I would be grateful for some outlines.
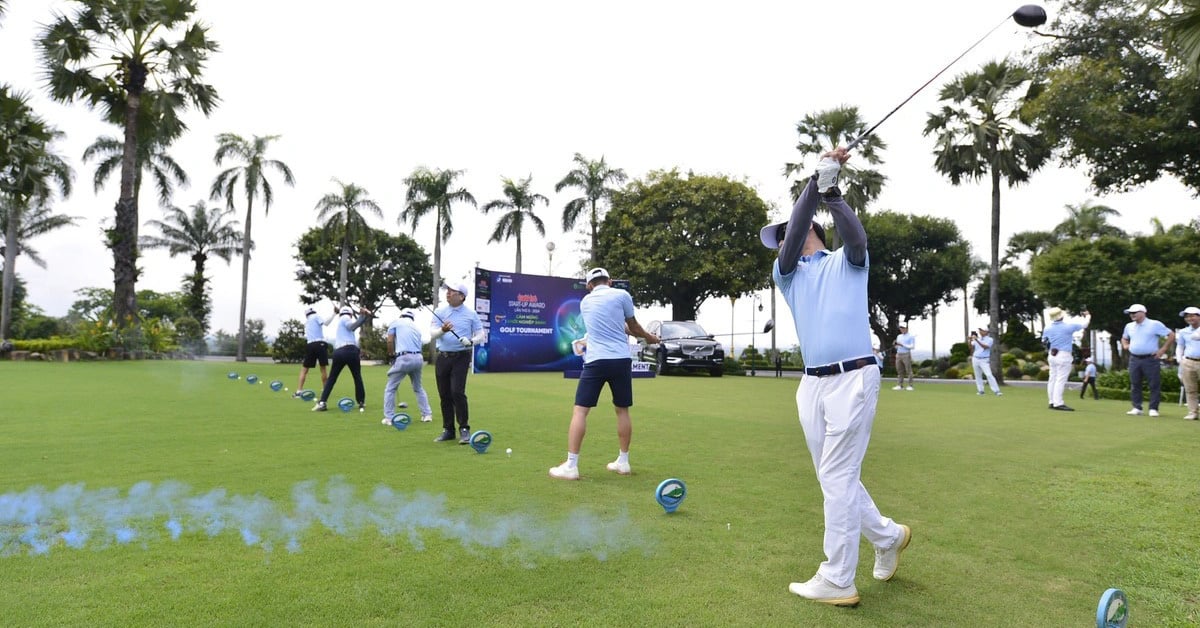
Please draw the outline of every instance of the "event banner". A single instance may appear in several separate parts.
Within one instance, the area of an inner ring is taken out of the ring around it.
[[[585,282],[579,278],[567,278],[494,271],[475,268],[475,308],[487,332],[487,341],[475,348],[474,372],[557,371],[582,368],[582,359],[572,353],[571,342],[585,334],[579,307],[580,301],[587,293]]]

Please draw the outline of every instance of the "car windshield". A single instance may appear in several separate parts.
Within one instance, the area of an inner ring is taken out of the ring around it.
[[[708,336],[707,332],[699,325],[693,322],[677,322],[673,321],[663,323],[660,337],[668,339],[677,338],[704,337]]]

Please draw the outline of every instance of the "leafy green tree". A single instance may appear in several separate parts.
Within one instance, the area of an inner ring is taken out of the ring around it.
[[[883,211],[859,216],[868,236],[869,265],[868,282],[868,300],[870,304],[870,325],[885,349],[891,346],[891,340],[898,336],[900,322],[931,315],[939,303],[956,301],[956,293],[970,276],[970,245],[963,238],[957,226],[951,220]]]
[[[287,185],[294,185],[294,177],[291,170],[284,162],[268,158],[266,154],[268,146],[280,136],[253,136],[250,142],[233,133],[223,133],[216,136],[218,146],[214,158],[215,163],[219,166],[228,158],[236,160],[240,165],[230,167],[218,174],[211,187],[210,194],[212,200],[224,199],[231,210],[234,206],[234,201],[239,192],[244,196],[246,204],[245,222],[242,242],[253,244],[251,233],[254,201],[262,197],[264,217],[268,214],[274,199],[274,190],[267,176],[269,170],[273,170],[280,174]],[[239,343],[236,360],[245,362],[245,334],[250,255],[248,250],[242,249],[242,286],[239,313]]]
[[[949,178],[954,186],[966,180],[978,181],[987,175],[991,184],[991,238],[989,324],[993,337],[998,337],[1000,304],[999,296],[1001,180],[1007,180],[1010,187],[1024,182],[1049,159],[1051,148],[1041,135],[1026,130],[1028,120],[1021,112],[1030,94],[1018,92],[1030,83],[1030,72],[1010,62],[988,62],[979,71],[962,74],[941,89],[939,99],[946,104],[937,112],[929,115],[923,134],[936,136],[935,169]],[[991,367],[994,372],[1000,373],[1000,352],[992,352]]]
[[[358,233],[350,240],[347,299],[371,310],[375,310],[390,301],[397,307],[417,307],[428,304],[426,288],[432,280],[433,274],[426,251],[411,238],[403,234],[393,236],[382,231],[369,228]],[[296,260],[301,264],[296,276],[304,290],[299,299],[305,303],[314,303],[326,295],[335,294],[340,282],[341,236],[331,237],[324,229],[313,228],[303,234],[297,244]]]
[[[145,235],[140,238],[140,246],[144,249],[166,249],[171,257],[181,254],[189,255],[194,265],[193,273],[185,278],[187,297],[184,309],[200,324],[202,332],[207,332],[211,307],[208,291],[208,279],[205,275],[205,268],[209,255],[215,255],[230,264],[233,255],[242,253],[241,247],[242,237],[238,232],[238,221],[232,218],[236,211],[230,208],[206,207],[205,201],[199,201],[191,207],[190,213],[173,206],[164,209],[165,221],[149,220],[146,225],[157,229],[161,235]]]
[[[796,147],[802,159],[813,158],[813,162],[787,163],[784,168],[784,176],[800,175],[791,186],[792,199],[798,198],[810,175],[815,171],[817,160],[822,153],[848,144],[869,128],[856,107],[844,105],[805,116],[796,126],[800,139]],[[838,184],[850,206],[862,214],[880,194],[886,178],[878,170],[856,166],[853,162],[841,167]],[[855,150],[855,162],[873,166],[883,163],[878,153],[888,146],[877,135],[871,134]]]
[[[1094,240],[1104,236],[1126,237],[1125,231],[1108,223],[1108,218],[1120,216],[1120,212],[1113,208],[1105,205],[1095,203],[1089,200],[1077,205],[1065,205],[1068,215],[1067,219],[1055,227],[1053,233],[1061,240],[1076,238],[1088,240]]]
[[[376,202],[368,197],[367,190],[353,183],[347,184],[334,177],[333,181],[339,186],[338,192],[327,194],[319,200],[315,208],[318,212],[318,220],[322,221],[327,233],[340,232],[342,240],[341,245],[340,272],[338,291],[338,303],[347,304],[347,276],[351,241],[353,236],[368,229],[363,213],[368,212],[382,219],[382,211]]]
[[[207,35],[207,28],[193,19],[197,8],[193,0],[77,0],[72,14],[58,13],[40,34],[39,42],[48,90],[55,100],[66,102],[82,99],[91,107],[101,107],[105,121],[121,126],[124,132],[119,195],[113,228],[107,233],[114,258],[114,284],[117,325],[136,324],[137,241],[139,224],[135,185],[139,171],[138,154],[139,124],[149,117],[155,120],[160,138],[176,138],[183,128],[178,116],[189,103],[207,116],[219,100],[215,89],[202,81],[201,73],[210,54],[219,48]]]
[[[1200,105],[1195,73],[1183,72],[1165,45],[1173,21],[1161,11],[1148,11],[1142,0],[1067,0],[1061,4],[1049,29],[1057,35],[1040,48],[1036,63],[1045,77],[1045,88],[1032,103],[1031,111],[1050,142],[1059,147],[1065,165],[1085,165],[1093,187],[1101,193],[1133,189],[1165,175],[1174,177],[1195,192],[1200,192],[1200,133],[1196,132],[1196,112]]]
[[[64,159],[51,146],[63,134],[34,112],[28,103],[28,95],[14,91],[6,84],[0,84],[0,207],[4,220],[4,249],[3,289],[0,293],[0,339],[8,338],[10,332],[13,300],[11,290],[16,285],[15,260],[20,252],[28,253],[27,240],[41,232],[58,227],[47,208],[56,191],[64,197],[71,192],[72,171]],[[32,259],[40,263],[35,251]]]
[[[1024,254],[1029,253],[1029,264],[1038,255],[1059,243],[1060,239],[1053,231],[1039,231],[1033,230],[1014,233],[1009,239],[1005,254],[1000,263],[1005,265],[1013,263]]]
[[[768,287],[773,254],[759,243],[758,231],[767,221],[767,204],[748,185],[722,177],[689,174],[686,178],[673,170],[652,172],[643,180],[636,180],[612,197],[612,207],[599,230],[596,263],[605,267],[616,277],[630,280],[632,295],[637,302],[671,305],[673,320],[693,320],[701,304],[710,297],[731,297]]]
[[[1156,3],[1160,8],[1165,8],[1168,12],[1166,16],[1168,41],[1173,45],[1172,54],[1188,65],[1193,73],[1200,73],[1200,0],[1174,0],[1170,2],[1164,1]],[[1178,7],[1178,11],[1170,12],[1172,6]]]
[[[577,166],[555,185],[555,191],[560,192],[567,188],[579,188],[584,195],[568,201],[563,210],[562,225],[564,232],[572,230],[586,209],[589,221],[590,235],[588,260],[587,265],[594,266],[597,258],[598,231],[602,217],[600,201],[610,201],[616,189],[612,185],[623,184],[627,179],[627,175],[622,169],[609,167],[603,155],[599,160],[591,160],[584,157],[579,153],[574,153],[573,161]]]
[[[538,204],[548,205],[549,201],[544,195],[530,191],[531,176],[516,182],[509,178],[503,178],[503,193],[506,198],[489,201],[481,209],[485,214],[495,210],[507,210],[500,218],[488,242],[501,242],[513,237],[516,241],[515,273],[522,273],[522,231],[526,221],[532,224],[539,235],[545,236],[544,222],[534,213],[534,207]]]
[[[470,192],[463,187],[456,187],[456,179],[465,172],[461,170],[447,170],[418,167],[403,181],[408,187],[406,194],[406,204],[399,216],[399,224],[403,226],[406,222],[410,223],[414,234],[420,220],[432,210],[435,215],[435,231],[432,276],[432,303],[437,304],[442,280],[441,271],[441,248],[443,243],[448,240],[453,231],[453,224],[451,218],[452,206],[457,203],[466,203],[477,207],[477,202]]]
[[[134,189],[135,198],[139,198],[143,173],[148,173],[154,181],[160,204],[169,205],[174,186],[185,187],[190,183],[186,172],[167,152],[168,140],[155,135],[157,129],[151,124],[139,125],[139,136],[136,148],[136,160],[138,168],[135,174]],[[82,157],[84,162],[96,160],[97,164],[93,180],[94,189],[98,194],[110,176],[119,170],[123,159],[124,142],[111,136],[101,136],[85,150]]]
[[[1033,289],[1029,276],[1019,268],[1007,267],[1002,269],[999,276],[1000,310],[1000,318],[1005,321],[1015,320],[1030,323],[1040,317],[1045,305]],[[973,296],[972,304],[977,313],[985,314],[989,313],[990,288],[991,280],[990,275],[984,275],[980,284]]]
[[[307,342],[304,323],[296,319],[288,319],[282,323],[272,347],[272,357],[276,362],[285,363],[297,363],[302,362],[306,352]]]

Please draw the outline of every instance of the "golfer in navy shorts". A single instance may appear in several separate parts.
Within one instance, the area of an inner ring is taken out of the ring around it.
[[[586,420],[591,408],[597,406],[603,386],[608,383],[618,421],[619,453],[617,460],[606,465],[607,470],[623,475],[632,473],[628,460],[632,429],[629,408],[633,405],[632,384],[632,363],[627,335],[635,335],[652,344],[660,343],[658,337],[645,331],[635,318],[632,297],[624,290],[612,287],[608,271],[603,268],[592,268],[586,276],[589,293],[581,300],[580,308],[587,339],[573,344],[583,348],[584,366],[577,388],[573,412],[569,430],[567,461],[548,470],[552,479],[579,480],[578,457],[586,430]]]

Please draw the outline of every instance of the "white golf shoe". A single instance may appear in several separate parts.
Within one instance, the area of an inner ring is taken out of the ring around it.
[[[618,460],[609,463],[606,465],[606,469],[621,475],[631,475],[631,467],[627,461],[623,463]]]
[[[557,466],[549,469],[549,474],[552,478],[564,480],[579,480],[579,475],[577,467],[571,467],[567,461]]]
[[[1190,413],[1184,416],[1183,419],[1186,420],[1190,420],[1194,421],[1198,419],[1198,415],[1195,413]]]
[[[887,550],[875,549],[875,562],[873,572],[873,577],[878,580],[885,581],[890,580],[894,575],[898,567],[900,555],[909,544],[911,540],[911,530],[908,525],[898,524],[901,530],[901,535]]]
[[[1142,410],[1137,408],[1134,408],[1129,411],[1126,412],[1127,415],[1135,416],[1139,416],[1142,414]]]
[[[817,574],[807,582],[802,583],[794,582],[789,585],[790,592],[801,597],[822,603],[837,606],[857,606],[861,600],[853,583],[846,587],[839,587],[824,579],[821,575]]]
[[[1159,416],[1159,412],[1155,409],[1150,409],[1148,413],[1149,418],[1150,417],[1157,417]]]
[[[381,421],[383,425],[392,425],[392,420],[388,418],[384,417]]]
[[[433,418],[432,415],[422,415],[421,419],[420,420],[425,423],[432,422]]]
[[[903,390],[903,387],[899,385],[892,387],[892,390],[898,391]]]

